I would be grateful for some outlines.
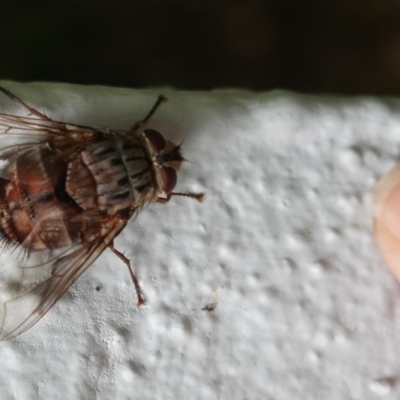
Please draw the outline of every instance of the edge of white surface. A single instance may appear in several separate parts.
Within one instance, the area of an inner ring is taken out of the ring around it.
[[[179,177],[179,190],[206,191],[204,205],[181,198],[167,205],[151,205],[117,237],[117,245],[133,261],[149,304],[137,311],[128,272],[111,254],[105,253],[36,326],[16,340],[0,343],[1,358],[6,360],[1,369],[0,389],[6,398],[53,398],[54,393],[63,393],[65,398],[132,399],[159,399],[170,398],[217,399],[240,398],[263,399],[341,399],[398,398],[400,389],[397,385],[399,370],[397,333],[400,326],[399,287],[385,267],[371,236],[371,191],[378,178],[398,161],[400,152],[400,103],[398,99],[352,98],[305,96],[282,91],[259,94],[236,89],[208,92],[186,92],[163,89],[142,90],[46,83],[23,84],[2,82],[10,90],[54,119],[79,124],[126,129],[147,112],[160,92],[169,98],[148,125],[176,142],[185,138],[184,151],[193,164],[186,163]],[[27,114],[7,98],[0,97],[1,112]],[[218,293],[218,303],[212,313],[200,310]]]

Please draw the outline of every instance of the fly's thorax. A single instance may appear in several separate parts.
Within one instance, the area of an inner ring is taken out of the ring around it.
[[[155,180],[156,184],[157,194],[167,195],[172,192],[177,182],[177,173],[179,170],[184,159],[180,147],[169,141],[166,141],[160,133],[154,130],[146,129],[141,134],[147,146],[148,153],[152,161]]]
[[[87,147],[69,163],[66,184],[66,190],[76,203],[85,210],[94,209],[107,212],[111,216],[122,210],[136,208],[144,202],[153,199],[155,188],[151,160],[143,147],[142,141],[137,136],[129,136],[125,138],[107,139]]]

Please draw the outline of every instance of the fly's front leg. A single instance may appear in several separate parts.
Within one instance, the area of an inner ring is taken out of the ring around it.
[[[161,95],[160,95],[150,111],[144,119],[138,122],[137,122],[130,128],[129,133],[133,134],[140,130],[142,127],[146,125],[148,121],[151,117],[156,111],[161,104],[163,102],[167,101],[167,98]]]
[[[173,192],[169,192],[166,197],[156,197],[153,201],[160,203],[165,204],[170,201],[170,199],[174,196],[180,196],[193,198],[199,202],[203,202],[204,198],[204,193],[195,193],[187,192],[189,193]]]
[[[143,296],[139,283],[134,273],[129,259],[123,254],[116,249],[115,249],[113,241],[107,246],[125,263],[125,264],[128,268],[134,285],[138,300],[136,305],[139,307],[144,304],[147,302],[146,301]]]
[[[53,121],[51,119],[44,114],[37,110],[29,106],[24,102],[8,90],[1,86],[0,87],[0,92],[4,93],[7,96],[28,110],[30,114],[34,115],[39,118],[44,120],[51,121]]]

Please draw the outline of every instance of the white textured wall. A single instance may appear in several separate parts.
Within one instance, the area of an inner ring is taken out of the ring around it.
[[[400,395],[400,289],[386,268],[371,236],[371,191],[378,178],[400,158],[400,102],[396,100],[299,96],[288,92],[254,93],[230,90],[205,93],[168,90],[134,90],[54,84],[2,84],[54,119],[82,124],[126,128],[146,114],[160,91],[170,98],[148,125],[179,143],[184,137],[183,152],[192,163],[184,163],[177,189],[207,192],[204,204],[178,197],[166,205],[151,204],[119,236],[115,245],[133,261],[149,304],[137,311],[134,292],[127,269],[108,249],[34,328],[18,338],[0,343],[0,399],[210,399],[293,400],[398,399]],[[1,94],[0,107],[2,112],[25,113]],[[218,304],[213,313],[201,310],[218,292]]]

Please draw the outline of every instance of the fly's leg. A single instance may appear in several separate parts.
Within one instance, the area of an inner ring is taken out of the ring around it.
[[[51,121],[53,121],[51,119],[44,114],[37,110],[29,106],[24,102],[8,90],[1,86],[0,87],[0,92],[4,93],[7,96],[28,110],[31,115],[34,115],[39,118],[44,120]]]
[[[138,300],[136,305],[139,307],[145,304],[146,302],[144,298],[138,281],[134,273],[129,259],[123,254],[116,249],[115,248],[113,242],[111,242],[108,246],[114,253],[116,255],[123,261],[128,268],[135,288]]]
[[[161,104],[162,102],[167,101],[167,98],[161,95],[160,95],[150,111],[144,119],[138,122],[137,122],[130,128],[129,133],[133,134],[134,133],[135,133],[144,126],[145,126],[151,117],[156,111]]]
[[[204,197],[204,193],[195,193],[187,192],[189,193],[173,192],[169,192],[166,197],[156,197],[154,201],[160,203],[165,204],[170,201],[170,199],[174,196],[181,196],[193,198],[199,202],[203,202]]]

